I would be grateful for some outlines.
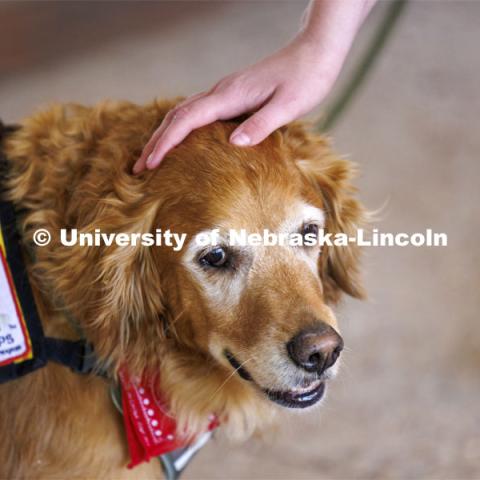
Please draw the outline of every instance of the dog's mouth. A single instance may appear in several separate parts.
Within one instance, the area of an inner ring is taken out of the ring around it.
[[[260,388],[270,400],[284,407],[291,408],[306,408],[312,406],[323,398],[326,388],[325,381],[319,379],[311,382],[308,386],[302,387],[298,387],[284,391],[278,391]],[[245,380],[255,383],[251,375],[241,363],[236,359],[232,353],[226,350],[225,356],[238,375]]]
[[[277,403],[282,406],[290,408],[307,408],[317,403],[324,395],[326,387],[325,382],[321,380],[316,380],[307,387],[305,388],[295,388],[288,391],[280,391],[264,390],[269,399]]]

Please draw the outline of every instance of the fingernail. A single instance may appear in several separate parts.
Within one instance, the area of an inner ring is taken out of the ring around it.
[[[150,167],[152,166],[153,162],[153,153],[151,153],[148,157],[146,163],[147,166]]]
[[[231,142],[232,143],[238,146],[246,146],[250,145],[251,141],[249,137],[249,136],[244,133],[237,133],[232,136],[230,140]]]

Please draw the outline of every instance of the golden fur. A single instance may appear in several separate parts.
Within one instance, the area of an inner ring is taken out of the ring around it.
[[[260,392],[233,372],[232,368],[215,353],[215,349],[228,347],[237,352],[263,383],[272,381],[265,351],[288,338],[308,322],[304,310],[335,327],[336,323],[331,308],[344,292],[359,298],[363,294],[358,279],[358,252],[356,246],[324,248],[318,259],[318,274],[304,274],[304,265],[287,252],[265,253],[247,275],[238,301],[214,304],[204,291],[230,288],[227,280],[205,279],[212,284],[204,290],[196,276],[184,266],[183,252],[174,252],[170,247],[62,247],[57,236],[60,229],[75,227],[86,233],[98,228],[107,232],[146,232],[161,228],[192,235],[221,223],[231,228],[276,228],[299,199],[325,211],[327,231],[353,233],[363,220],[363,209],[353,196],[351,163],[335,156],[324,138],[307,132],[300,122],[277,131],[257,147],[244,149],[231,146],[227,139],[238,122],[217,122],[192,133],[182,144],[171,152],[159,169],[133,177],[130,171],[142,148],[173,102],[157,102],[144,107],[126,103],[104,103],[92,108],[75,105],[58,105],[28,118],[3,146],[10,162],[9,198],[24,211],[20,224],[25,250],[33,251],[34,263],[29,262],[29,274],[46,335],[69,339],[79,336],[67,318],[74,318],[113,378],[119,366],[126,363],[132,372],[160,372],[161,386],[182,429],[187,426],[192,435],[206,427],[208,414],[216,412],[227,436],[244,438],[269,421],[277,409]],[[46,368],[0,387],[0,478],[32,478],[152,478],[161,474],[157,461],[131,471],[125,470],[128,455],[120,418],[110,401],[107,380],[78,375],[51,363]],[[31,241],[33,230],[46,227],[54,238],[48,247],[33,248]]]

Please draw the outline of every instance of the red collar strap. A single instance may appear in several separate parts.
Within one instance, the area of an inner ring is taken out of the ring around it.
[[[160,457],[168,478],[176,478],[196,451],[204,445],[210,436],[210,432],[218,426],[218,421],[213,415],[209,418],[210,422],[207,432],[194,440],[190,441],[178,434],[176,421],[169,413],[165,401],[153,386],[151,382],[131,378],[125,368],[119,371],[122,408],[126,434],[131,460],[128,467],[132,468],[145,461],[149,461],[153,457]],[[176,470],[176,474],[168,475],[170,468]]]

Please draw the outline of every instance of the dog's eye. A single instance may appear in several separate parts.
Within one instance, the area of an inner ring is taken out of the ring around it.
[[[215,247],[207,253],[200,258],[200,264],[204,266],[214,267],[218,268],[226,266],[228,258],[225,250],[221,247]]]
[[[319,229],[318,225],[313,223],[309,223],[304,225],[301,230],[301,234],[305,237],[308,234],[310,238],[314,238],[315,239],[318,237]]]

